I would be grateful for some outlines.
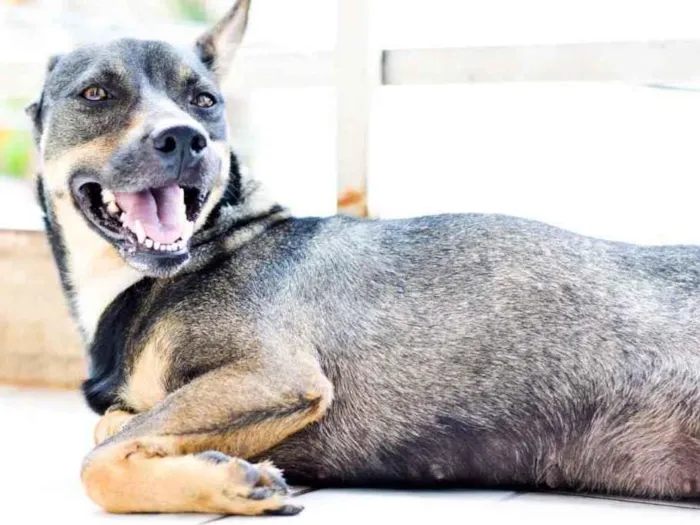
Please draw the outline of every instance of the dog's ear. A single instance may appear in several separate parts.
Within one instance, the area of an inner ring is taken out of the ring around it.
[[[217,22],[212,28],[198,39],[196,43],[196,51],[200,59],[209,69],[213,71],[219,82],[223,81],[230,69],[233,58],[241,43],[247,26],[249,9],[251,0],[238,0],[235,4],[222,19]]]
[[[38,101],[32,103],[25,108],[25,112],[31,120],[34,128],[35,136],[37,140],[42,131],[41,120],[41,113],[43,98],[43,92]],[[60,55],[54,55],[49,58],[46,68],[46,75],[48,76],[54,69],[60,59]]]
[[[47,75],[51,73],[61,58],[61,55],[54,55],[49,58],[46,68],[46,73]]]

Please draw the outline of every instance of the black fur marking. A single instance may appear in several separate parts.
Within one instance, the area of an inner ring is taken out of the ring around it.
[[[89,350],[90,360],[90,371],[89,378],[82,384],[82,390],[88,404],[93,411],[102,414],[111,406],[118,402],[118,391],[124,380],[125,365],[128,341],[132,331],[131,329],[138,312],[141,303],[153,284],[153,279],[145,278],[123,292],[109,305],[100,318],[96,333]]]
[[[279,516],[293,516],[299,514],[304,508],[304,506],[287,504],[278,509],[274,510],[266,510],[262,513],[266,515]]]
[[[36,197],[42,210],[43,220],[50,246],[57,266],[61,284],[68,302],[69,309],[72,316],[78,325],[83,340],[85,340],[85,334],[83,329],[80,325],[75,298],[75,290],[69,278],[69,270],[67,264],[67,250],[64,241],[60,225],[52,220],[53,210],[45,195],[44,184],[42,176],[38,174],[35,186]]]
[[[226,207],[232,207],[241,204],[243,200],[240,167],[237,157],[232,151],[230,154],[230,166],[229,177],[226,188],[222,197],[213,209],[204,225],[204,229],[208,229],[216,225],[221,213],[222,209]]]

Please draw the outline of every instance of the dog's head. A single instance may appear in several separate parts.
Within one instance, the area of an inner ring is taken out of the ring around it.
[[[51,209],[52,217],[58,224],[83,222],[105,241],[113,246],[125,261],[143,273],[154,276],[171,275],[189,260],[189,242],[194,230],[202,225],[225,191],[231,163],[224,103],[220,85],[244,33],[248,16],[249,0],[240,0],[221,21],[189,48],[183,49],[158,41],[120,40],[106,44],[85,47],[51,60],[41,98],[27,109],[34,123],[41,159],[41,197]]]

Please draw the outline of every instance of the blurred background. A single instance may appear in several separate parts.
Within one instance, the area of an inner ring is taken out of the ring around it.
[[[338,212],[389,218],[441,212],[498,212],[538,219],[588,235],[644,244],[700,243],[700,213],[697,195],[700,159],[700,4],[691,0],[254,0],[248,35],[228,91],[235,144],[252,172],[298,215],[327,215]],[[0,381],[60,386],[76,386],[84,373],[84,363],[59,290],[31,190],[35,162],[31,134],[22,109],[39,94],[46,58],[81,44],[125,36],[188,43],[230,6],[233,0],[122,0],[107,4],[86,0],[0,0],[0,341]]]

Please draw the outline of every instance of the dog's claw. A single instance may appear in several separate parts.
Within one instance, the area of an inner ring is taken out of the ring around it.
[[[276,491],[286,495],[290,493],[291,489],[282,476],[278,471],[275,470],[268,473],[268,475]]]
[[[287,504],[277,509],[263,511],[265,515],[286,516],[293,516],[299,514],[304,508],[304,506]]]

